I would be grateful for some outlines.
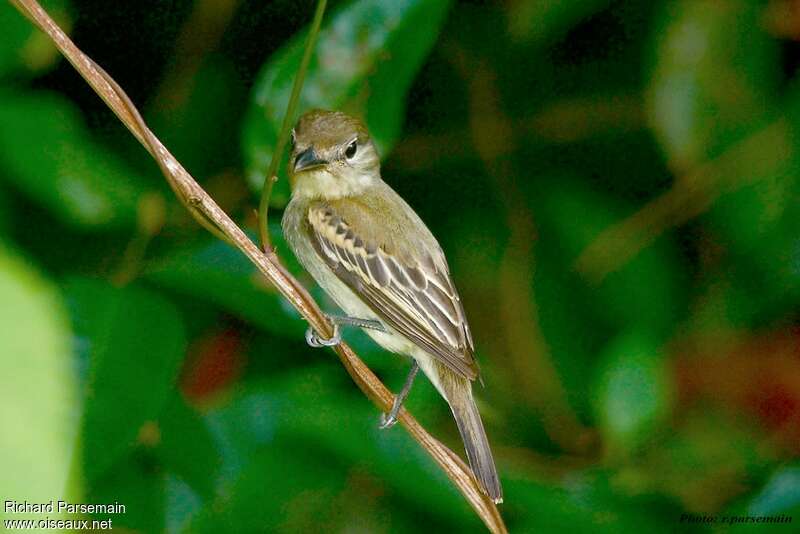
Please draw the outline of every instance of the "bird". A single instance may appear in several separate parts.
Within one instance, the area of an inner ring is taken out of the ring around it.
[[[334,336],[325,340],[310,327],[305,337],[311,346],[330,346],[341,342],[339,326],[360,326],[376,343],[388,351],[412,358],[412,366],[402,390],[396,395],[390,412],[381,416],[381,429],[394,424],[417,373],[421,369],[450,407],[462,439],[471,469],[484,492],[496,503],[502,502],[503,494],[490,446],[472,391],[472,384],[479,376],[472,337],[461,300],[451,276],[444,252],[436,239],[414,210],[381,178],[380,159],[374,143],[362,121],[343,112],[314,109],[302,114],[291,133],[292,145],[288,169],[293,183],[291,198],[282,216],[282,228],[286,241],[300,263],[346,315],[339,317],[333,316]]]

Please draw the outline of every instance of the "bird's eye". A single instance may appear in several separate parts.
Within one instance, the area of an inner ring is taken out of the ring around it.
[[[345,151],[345,155],[347,159],[352,159],[355,155],[357,151],[357,140],[353,140],[347,147]]]

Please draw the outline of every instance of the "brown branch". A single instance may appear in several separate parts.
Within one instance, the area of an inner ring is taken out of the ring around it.
[[[240,250],[317,331],[326,338],[333,335],[332,325],[308,293],[287,271],[273,252],[262,252],[213,200],[172,155],[147,127],[137,109],[117,83],[75,45],[35,0],[8,0],[21,12],[50,37],[60,51],[155,159],[177,196],[204,225],[218,233]],[[496,506],[481,490],[471,471],[461,459],[427,432],[408,411],[402,409],[398,420],[446,473],[492,533],[508,532]],[[334,348],[346,370],[365,395],[382,410],[390,410],[393,398],[392,394],[346,344],[342,343]]]

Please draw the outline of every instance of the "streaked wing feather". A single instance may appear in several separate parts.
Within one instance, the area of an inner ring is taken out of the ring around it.
[[[442,271],[430,257],[416,263],[398,258],[388,253],[381,247],[364,239],[328,205],[320,204],[309,208],[308,219],[312,241],[317,251],[337,276],[366,302],[386,323],[430,354],[438,358],[456,372],[470,379],[477,378],[477,366],[474,360],[472,341],[459,297],[447,273]]]

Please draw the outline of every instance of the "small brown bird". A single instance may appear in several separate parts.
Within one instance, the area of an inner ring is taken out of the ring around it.
[[[315,110],[302,115],[294,131],[290,170],[294,180],[293,194],[282,219],[284,234],[299,261],[348,316],[334,318],[334,323],[361,326],[379,345],[392,352],[410,356],[415,363],[389,414],[382,417],[382,429],[393,425],[418,369],[422,369],[450,406],[464,443],[471,468],[488,496],[496,502],[502,502],[502,491],[487,438],[472,393],[472,382],[480,375],[474,356],[473,343],[460,298],[452,281],[443,251],[421,219],[381,178],[379,157],[366,129],[360,121],[343,113]],[[312,346],[333,345],[340,342],[338,327],[334,338],[325,340],[309,329],[307,339]]]

